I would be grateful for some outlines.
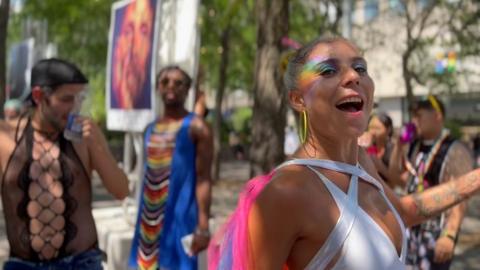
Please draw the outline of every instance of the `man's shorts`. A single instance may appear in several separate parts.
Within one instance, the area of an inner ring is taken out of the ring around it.
[[[74,270],[103,270],[102,263],[102,253],[99,249],[96,249],[88,251],[75,255],[69,256],[49,262],[33,262],[13,257],[9,258],[9,259],[4,265],[3,269],[6,270]]]

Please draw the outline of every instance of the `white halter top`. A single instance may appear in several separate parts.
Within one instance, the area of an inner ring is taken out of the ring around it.
[[[338,252],[342,253],[332,269],[377,270],[405,270],[406,241],[404,224],[398,213],[385,194],[382,185],[362,168],[344,163],[327,160],[309,159],[294,159],[282,164],[276,169],[290,165],[302,165],[307,167],[315,173],[328,189],[339,209],[340,214],[336,225],[323,245],[307,266],[305,270],[313,270],[324,269]],[[402,230],[402,245],[400,259],[392,241],[376,222],[358,205],[358,179],[368,182],[378,188],[384,199],[394,214]],[[319,167],[352,175],[347,195],[326,177],[311,167]]]

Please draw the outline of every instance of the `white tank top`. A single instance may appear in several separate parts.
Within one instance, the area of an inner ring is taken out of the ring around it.
[[[406,241],[404,224],[396,210],[388,199],[384,192],[383,187],[379,182],[360,167],[328,160],[308,159],[296,159],[285,162],[277,168],[292,165],[304,165],[313,171],[325,185],[332,196],[339,209],[340,214],[336,225],[323,245],[307,266],[305,270],[313,270],[324,269],[331,261],[340,250],[341,254],[332,269],[373,270],[398,270],[405,269]],[[399,223],[402,231],[402,241],[401,256],[398,257],[397,251],[391,240],[381,228],[358,204],[358,179],[365,181],[377,187]],[[311,167],[319,167],[352,175],[347,195],[321,173]]]

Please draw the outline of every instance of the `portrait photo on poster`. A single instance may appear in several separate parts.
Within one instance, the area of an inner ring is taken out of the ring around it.
[[[159,0],[128,0],[114,3],[112,7],[112,16],[110,29],[109,48],[107,68],[107,88],[108,126],[116,130],[126,130],[130,125],[117,126],[111,123],[121,119],[125,123],[134,123],[135,128],[142,125],[135,120],[153,111],[154,107],[154,82],[155,66],[156,34],[157,9]]]

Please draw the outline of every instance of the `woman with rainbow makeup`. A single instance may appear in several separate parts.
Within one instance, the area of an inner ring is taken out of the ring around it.
[[[475,170],[447,184],[443,184],[421,193],[398,198],[381,179],[368,155],[357,144],[357,139],[366,129],[373,102],[374,84],[368,73],[367,65],[358,48],[349,41],[342,38],[322,38],[314,41],[299,49],[289,62],[285,76],[285,83],[290,104],[300,115],[300,137],[302,145],[291,159],[280,165],[268,174],[252,179],[240,196],[237,208],[225,226],[211,243],[209,250],[209,269],[356,269],[391,269],[405,269],[406,244],[405,227],[417,224],[464,200],[480,188],[480,171]]]

